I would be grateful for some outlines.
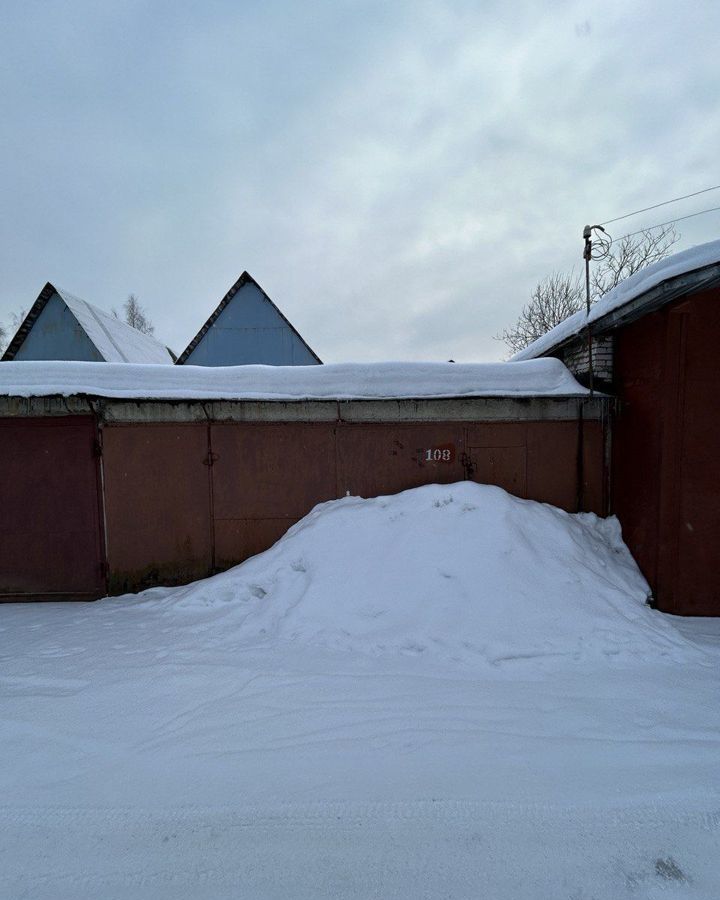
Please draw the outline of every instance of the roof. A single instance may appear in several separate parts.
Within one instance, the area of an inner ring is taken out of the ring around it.
[[[63,290],[57,288],[48,282],[41,292],[3,355],[2,360],[13,360],[50,299],[55,293],[61,298],[104,360],[109,363],[172,364],[173,360],[169,350],[160,342],[150,335],[141,332],[95,306]]]
[[[19,397],[74,396],[78,395],[130,399],[215,400],[276,400],[425,399],[471,397],[586,397],[590,392],[577,382],[563,363],[555,359],[541,359],[511,366],[506,363],[470,364],[399,362],[297,366],[266,366],[254,365],[223,367],[188,366],[122,365],[86,362],[16,361],[0,366],[0,395]]]
[[[511,362],[529,360],[552,353],[581,334],[589,325],[593,325],[593,332],[597,333],[633,321],[682,295],[720,284],[720,239],[682,251],[641,269],[608,292],[591,307],[589,316],[584,309],[572,315],[512,357]]]
[[[247,284],[252,284],[260,291],[264,299],[269,303],[318,363],[323,362],[307,343],[297,330],[267,294],[259,284],[246,270],[241,275],[226,294],[184,351],[180,355],[177,359],[177,365],[183,365],[207,332],[213,325],[225,308],[240,290]]]

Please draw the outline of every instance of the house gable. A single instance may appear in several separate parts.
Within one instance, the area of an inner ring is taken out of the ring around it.
[[[178,359],[178,364],[210,366],[230,366],[254,364],[275,365],[315,365],[322,362],[269,297],[248,273],[244,272]]]
[[[56,360],[164,364],[172,364],[174,360],[169,350],[153,337],[132,328],[117,318],[78,298],[47,283],[41,292],[10,343],[2,360]]]
[[[23,361],[32,360],[58,360],[103,361],[103,357],[56,289],[48,283],[38,297],[7,348],[2,359]]]

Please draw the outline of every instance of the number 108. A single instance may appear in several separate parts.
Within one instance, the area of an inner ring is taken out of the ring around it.
[[[446,448],[444,449],[436,448],[426,450],[425,460],[429,462],[441,462],[439,461],[447,462],[451,461],[451,450]]]

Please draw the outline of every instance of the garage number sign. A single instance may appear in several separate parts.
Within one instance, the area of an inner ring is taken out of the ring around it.
[[[422,449],[418,453],[419,460],[425,463],[451,463],[455,461],[456,455],[455,445],[450,443]]]

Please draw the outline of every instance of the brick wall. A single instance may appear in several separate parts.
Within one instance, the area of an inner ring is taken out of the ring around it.
[[[592,349],[593,375],[595,380],[608,384],[613,382],[613,363],[614,349],[612,336],[593,338]],[[588,348],[585,340],[579,340],[561,352],[560,357],[571,372],[583,383],[587,378],[589,369],[588,364]]]

